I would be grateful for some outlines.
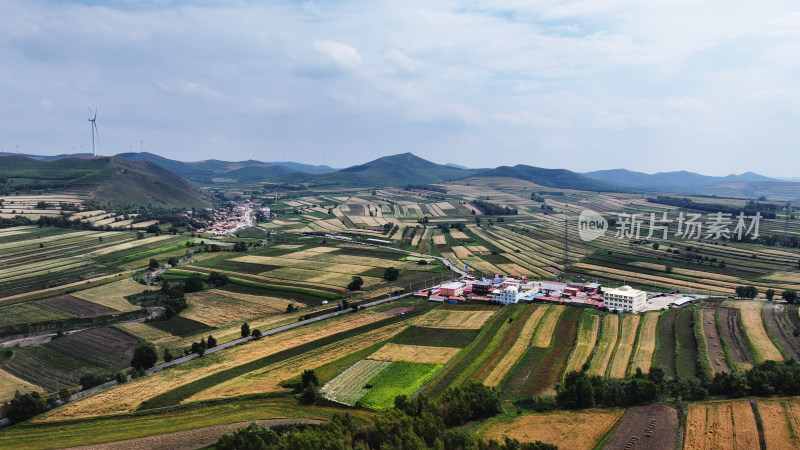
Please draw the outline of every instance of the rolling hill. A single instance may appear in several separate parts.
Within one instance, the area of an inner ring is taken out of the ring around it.
[[[544,186],[558,188],[605,192],[613,192],[626,191],[630,189],[610,183],[593,179],[571,171],[563,169],[549,169],[519,164],[512,167],[508,166],[501,166],[494,169],[477,172],[472,176],[479,177],[508,177],[521,179],[535,183]]]
[[[463,178],[474,173],[473,171],[441,165],[426,160],[409,153],[383,157],[363,164],[353,166],[330,173],[313,175],[305,173],[295,172],[282,178],[291,182],[311,182],[322,185],[371,186],[379,187],[392,186],[402,186],[410,184],[431,184]]]
[[[72,157],[48,161],[33,159],[17,155],[0,157],[0,185],[7,190],[13,190],[14,186],[27,185],[37,188],[64,189],[73,189],[85,192],[90,196],[105,201],[122,201],[136,203],[149,203],[170,207],[203,207],[211,204],[203,192],[190,183],[166,169],[154,163],[146,161],[135,161],[118,157]]]

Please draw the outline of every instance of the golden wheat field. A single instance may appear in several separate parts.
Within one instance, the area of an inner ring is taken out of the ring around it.
[[[443,365],[450,361],[454,356],[460,352],[461,348],[437,347],[414,345],[404,345],[388,343],[368,357],[370,359],[388,361],[403,361],[423,363],[441,364]]]
[[[748,449],[759,448],[759,439],[754,415],[748,399],[729,401],[718,401],[689,404],[684,449],[689,450],[734,449]]]
[[[649,312],[644,315],[640,325],[638,340],[632,359],[629,373],[635,373],[636,368],[640,368],[645,373],[649,371],[651,366],[656,343],[656,332],[658,320],[661,312]]]
[[[771,341],[765,330],[761,312],[764,303],[757,301],[750,301],[744,300],[740,301],[726,300],[722,306],[729,307],[734,307],[740,310],[745,333],[755,349],[755,357],[758,363],[768,360],[783,361],[783,357],[780,352]]]
[[[619,328],[619,317],[616,315],[606,315],[603,319],[602,331],[598,341],[597,349],[590,362],[590,367],[588,373],[591,375],[596,375],[605,376],[607,367],[611,357],[618,338]]]
[[[550,347],[552,340],[552,336],[561,314],[565,311],[567,307],[563,305],[553,305],[541,320],[534,336],[532,345],[535,347]]]
[[[548,305],[537,306],[535,311],[531,314],[520,332],[519,336],[512,346],[499,362],[492,370],[483,382],[486,386],[497,387],[525,351],[530,347],[533,336],[542,318],[547,311]]]
[[[522,442],[531,442],[540,441],[556,445],[560,448],[571,449],[594,449],[625,412],[622,408],[607,408],[605,409],[588,409],[577,411],[564,411],[532,414],[509,418],[490,419],[480,425],[475,434],[485,440],[493,439],[502,442],[504,435],[517,439]]]
[[[438,328],[478,329],[480,329],[483,325],[496,311],[460,311],[436,309],[417,319],[416,325],[420,326]]]
[[[591,355],[597,340],[597,335],[599,328],[599,316],[593,314],[589,315],[584,315],[579,324],[577,343],[574,348],[566,369],[565,374],[574,371],[580,371]]]
[[[640,321],[640,315],[627,315],[622,322],[622,328],[617,346],[611,362],[608,376],[615,378],[624,378],[627,372],[628,364],[633,348],[634,342],[636,338],[638,326]]]

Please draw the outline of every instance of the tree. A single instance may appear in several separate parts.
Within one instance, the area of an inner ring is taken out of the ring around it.
[[[9,403],[6,416],[10,421],[14,423],[28,419],[46,411],[46,402],[39,393],[34,391],[29,393],[24,394],[16,393],[14,398]]]
[[[64,403],[68,402],[72,394],[72,392],[69,388],[65,387],[61,387],[58,392],[59,399]]]
[[[158,359],[156,347],[151,343],[145,341],[140,343],[135,350],[131,362],[131,366],[136,369],[148,369],[154,366]]]
[[[767,300],[773,300],[775,293],[776,292],[772,289],[767,289],[765,292],[765,296]]]
[[[128,380],[127,375],[125,372],[121,371],[117,371],[115,374],[115,380],[118,384],[122,384],[127,382]]]
[[[797,303],[798,299],[798,295],[796,291],[791,289],[788,289],[783,291],[781,296],[783,300],[787,301],[788,303],[793,304]]]
[[[758,293],[758,289],[753,286],[737,286],[735,289],[736,295],[737,297],[751,299],[757,297]]]
[[[301,386],[304,388],[311,384],[315,385],[319,385],[319,381],[316,372],[312,369],[308,369],[303,371],[301,375]]]
[[[151,270],[149,271],[153,271],[159,268],[161,266],[160,265],[156,259],[150,259],[148,267]]]
[[[250,335],[250,328],[247,322],[245,322],[241,327],[241,335],[242,337],[246,337]]]
[[[173,356],[168,348],[165,348],[164,350],[164,354],[163,359],[165,362],[169,362],[173,360],[174,358],[174,356]]]
[[[219,450],[241,450],[250,449],[259,450],[277,446],[280,441],[280,436],[269,427],[255,423],[252,423],[245,428],[240,428],[231,434],[225,434],[221,436],[214,447]]]
[[[399,278],[400,270],[396,268],[392,267],[388,267],[390,268],[386,268],[383,277],[385,279],[388,281],[395,281]]]
[[[184,283],[184,292],[189,293],[202,291],[204,287],[202,280],[202,276],[198,273],[192,273],[189,277]]]
[[[251,336],[255,339],[260,339],[262,336],[262,332],[258,329],[253,329],[251,333]]]
[[[652,248],[655,250],[658,250],[660,246],[660,244],[656,242],[652,244]]]
[[[173,256],[168,258],[168,264],[174,267],[175,266],[177,266],[179,261],[176,257]]]
[[[208,348],[212,348],[217,346],[217,340],[211,335],[209,335],[207,341],[207,346]]]
[[[363,279],[359,276],[353,276],[351,281],[347,286],[348,290],[353,291],[359,290],[362,286],[364,282],[363,283]]]

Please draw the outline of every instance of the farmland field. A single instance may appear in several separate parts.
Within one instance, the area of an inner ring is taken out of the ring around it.
[[[684,450],[704,449],[739,448],[744,449],[759,448],[759,437],[753,412],[749,400],[736,400],[732,401],[717,401],[689,404]]]
[[[480,329],[484,324],[495,312],[493,311],[469,311],[447,310],[438,308],[419,318],[416,322],[416,326],[451,329]]]
[[[545,348],[550,346],[553,338],[554,330],[562,314],[567,307],[562,305],[555,305],[550,307],[545,316],[541,318],[541,320],[536,329],[536,333],[533,339],[532,345],[535,347],[540,347]]]
[[[738,317],[741,312],[735,308],[717,308],[717,314],[719,318],[719,327],[722,332],[720,336],[724,341],[725,348],[727,349],[730,360],[735,367],[747,367],[752,366],[752,359],[747,349],[746,338],[743,331],[739,325]]]
[[[432,375],[443,366],[436,364],[415,363],[403,361],[394,361],[380,371],[374,377],[369,380],[367,384],[372,386],[364,396],[358,401],[359,405],[372,409],[385,409],[393,406],[395,397],[399,395],[409,396],[422,386]]]
[[[635,373],[637,368],[641,368],[644,373],[648,372],[652,362],[656,344],[656,331],[660,312],[650,312],[645,314],[641,322],[635,351],[632,358],[630,367],[629,374]]]
[[[604,376],[606,371],[619,335],[619,316],[610,314],[603,317],[603,322],[602,331],[598,341],[597,350],[591,360],[588,373],[592,375],[599,375]]]
[[[386,361],[403,361],[425,363],[445,365],[461,350],[459,348],[439,347],[412,345],[400,345],[392,343],[388,343],[383,347],[368,358],[372,359]]]
[[[741,315],[741,321],[743,325],[746,337],[752,347],[754,360],[757,364],[766,360],[783,361],[784,359],[779,351],[772,342],[765,329],[761,313],[764,303],[756,301],[736,301],[728,300],[721,306],[737,308]]]
[[[86,290],[75,292],[73,296],[99,305],[114,309],[120,312],[134,311],[140,308],[130,303],[125,297],[143,292],[148,288],[140,284],[131,279],[122,280]]]
[[[546,311],[544,307],[540,307],[532,306],[525,310],[529,315],[525,321],[524,313],[517,317],[517,321],[524,321],[524,324],[519,332],[510,348],[501,346],[499,362],[491,371],[482,382],[489,387],[497,387],[514,365],[529,347],[542,317]],[[509,337],[514,335],[509,330]],[[533,308],[532,313],[528,312]]]
[[[758,410],[763,426],[764,438],[767,448],[796,448],[800,447],[800,435],[797,430],[800,429],[800,400],[797,396],[787,398],[763,398],[756,401]]]
[[[588,409],[577,411],[565,411],[530,414],[522,416],[490,419],[481,424],[476,431],[476,435],[486,440],[492,439],[502,441],[502,435],[517,439],[521,442],[532,442],[539,441],[556,445],[560,448],[579,449],[594,449],[623,415],[624,410],[619,408],[610,408],[606,409]]]
[[[763,320],[765,325],[771,336],[780,346],[785,359],[793,358],[800,359],[800,341],[794,335],[789,323],[784,316],[784,309],[788,305],[772,304],[765,304],[762,310]]]
[[[37,304],[63,312],[81,318],[97,317],[117,313],[117,310],[95,303],[91,302],[69,295],[63,295],[52,297],[36,301]]]
[[[716,310],[711,308],[703,308],[702,313],[702,327],[707,346],[710,363],[715,372],[729,372],[730,370],[726,361],[725,349],[719,335],[716,323]]]
[[[323,386],[320,391],[326,398],[349,405],[354,405],[368,390],[363,387],[379,372],[392,363],[388,361],[381,361],[369,359],[364,359],[351,366],[338,376]]]
[[[28,392],[37,391],[42,392],[42,388],[40,387],[25,381],[1,369],[0,370],[0,403],[4,403],[13,398],[16,392],[23,393],[23,394]]]
[[[442,347],[455,347],[462,348],[470,344],[478,336],[479,330],[473,330],[451,329],[411,326],[404,330],[394,338],[392,342],[396,344],[413,345],[422,345]]]
[[[634,407],[627,409],[608,439],[604,444],[603,448],[618,449],[629,447],[635,448],[641,446],[656,449],[675,449],[678,442],[678,433],[679,423],[678,414],[675,408],[667,405],[651,405]]]
[[[681,308],[676,316],[675,325],[675,339],[676,343],[675,358],[676,375],[683,378],[690,378],[695,377],[697,373],[698,357],[698,347],[694,331],[694,311],[690,308]]]
[[[599,325],[600,316],[586,312],[584,312],[579,323],[578,334],[578,339],[564,374],[574,371],[580,371],[591,355],[595,347]]]
[[[608,372],[608,377],[619,378],[624,378],[628,370],[628,362],[633,349],[634,342],[637,335],[637,331],[640,320],[640,315],[628,315],[623,318],[622,325],[620,332],[620,338],[615,349],[614,354]]]

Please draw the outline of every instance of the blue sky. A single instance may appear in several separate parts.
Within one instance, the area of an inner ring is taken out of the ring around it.
[[[181,160],[220,159],[290,160],[344,167],[385,155],[409,151],[436,162],[481,167],[520,163],[581,171],[622,167],[647,172],[685,169],[715,175],[753,171],[773,176],[800,176],[800,126],[800,5],[789,1],[735,2],[696,0],[617,0],[453,2],[395,2],[349,1],[328,2],[26,1],[0,0],[3,24],[0,28],[0,145],[6,151],[53,154],[92,149],[87,107],[97,107],[101,155],[140,149]]]

